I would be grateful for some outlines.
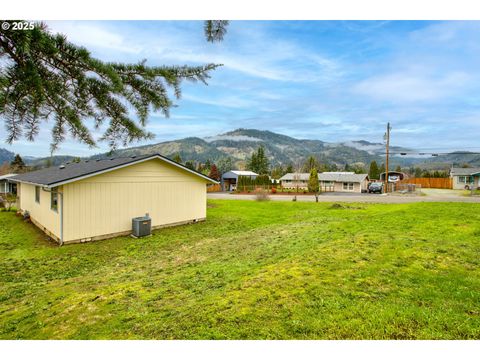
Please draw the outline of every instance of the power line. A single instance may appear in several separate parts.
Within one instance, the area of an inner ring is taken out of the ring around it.
[[[400,155],[404,156],[413,155],[429,155],[433,156],[450,155],[480,155],[480,152],[429,152],[395,152],[389,151],[390,156],[391,155]],[[385,153],[377,153],[380,155],[387,155],[386,151]]]
[[[465,151],[469,149],[480,149],[480,147],[431,147],[419,148],[415,147],[415,148],[411,150],[415,150],[413,151],[422,150],[446,150],[453,149],[454,151],[459,150],[465,150]],[[395,146],[398,147],[406,148],[408,147],[400,146]]]

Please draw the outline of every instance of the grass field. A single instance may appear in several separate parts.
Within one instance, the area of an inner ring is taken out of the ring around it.
[[[91,243],[59,247],[47,241],[42,233],[11,213],[0,213],[0,338],[129,339],[480,339],[480,204],[454,203],[420,203],[392,205],[352,204],[336,207],[326,203],[227,201],[209,201],[208,222],[160,230],[150,238],[136,239],[126,237]]]

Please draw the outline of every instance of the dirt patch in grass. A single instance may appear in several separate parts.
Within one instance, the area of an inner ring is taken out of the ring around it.
[[[334,203],[328,207],[330,208],[328,209],[340,209],[357,210],[363,210],[366,208],[365,206],[348,204],[346,203]]]

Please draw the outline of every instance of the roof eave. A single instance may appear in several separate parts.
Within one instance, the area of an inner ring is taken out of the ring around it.
[[[24,183],[26,184],[50,188],[51,186],[48,184],[39,183],[22,180],[14,179],[9,179],[10,182],[20,183]]]
[[[187,171],[192,174],[202,178],[207,181],[214,184],[219,184],[219,182],[207,176],[186,167],[176,162],[158,154],[153,154],[151,156],[129,162],[124,164],[111,167],[103,170],[90,173],[56,182],[47,184],[43,184],[21,180],[11,180],[14,181],[39,186],[51,188],[64,185],[98,175],[139,163],[157,158],[173,165]]]

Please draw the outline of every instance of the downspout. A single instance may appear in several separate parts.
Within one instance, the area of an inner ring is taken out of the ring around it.
[[[60,239],[59,244],[61,247],[64,243],[63,238],[64,240],[63,231],[63,192],[58,191],[54,192],[57,193],[60,197]],[[42,190],[47,192],[52,193],[53,191],[46,188],[42,188]]]

